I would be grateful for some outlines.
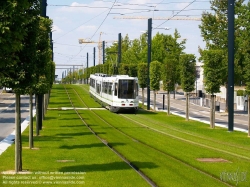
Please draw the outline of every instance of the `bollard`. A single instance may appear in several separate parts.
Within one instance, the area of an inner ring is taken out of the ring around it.
[[[163,93],[163,109],[164,111],[165,99],[165,95]]]

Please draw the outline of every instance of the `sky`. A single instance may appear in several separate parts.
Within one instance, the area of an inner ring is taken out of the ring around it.
[[[161,33],[173,35],[176,28],[181,35],[181,39],[187,39],[184,52],[194,54],[199,58],[198,47],[204,48],[205,46],[199,27],[202,21],[197,21],[191,18],[201,18],[202,12],[206,11],[211,12],[209,0],[91,0],[78,0],[74,1],[70,0],[47,0],[47,16],[53,20],[52,36],[53,40],[54,61],[56,64],[56,74],[61,80],[63,72],[67,71],[75,65],[75,69],[79,68],[86,67],[87,57],[88,52],[89,67],[93,66],[93,51],[95,46],[96,54],[96,59],[95,63],[99,64],[98,51],[98,43],[103,41],[107,42],[105,46],[110,46],[113,42],[118,40],[118,35],[120,32],[123,38],[128,34],[129,40],[138,39],[142,33],[148,29],[148,18],[152,18],[152,38],[157,32]],[[79,39],[95,42],[93,43],[83,44],[79,44]],[[126,17],[132,17],[136,19],[121,19]],[[171,19],[159,20],[159,18],[168,18],[174,17]],[[144,16],[145,19],[137,19]],[[182,20],[175,20],[180,17]],[[71,66],[61,66],[62,64]],[[118,16],[120,19],[114,19]],[[193,20],[183,20],[185,19],[191,19]],[[168,27],[168,30],[163,29]]]

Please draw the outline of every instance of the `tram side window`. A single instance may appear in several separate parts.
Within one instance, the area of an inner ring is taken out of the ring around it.
[[[91,78],[90,81],[90,86],[94,88],[95,88],[95,80]]]
[[[115,82],[115,91],[114,96],[117,96],[118,86],[117,82],[116,84]]]
[[[102,92],[105,93],[105,82],[102,82]]]
[[[138,89],[139,91],[138,83],[135,83],[135,96],[138,96]]]
[[[106,82],[106,92],[108,95],[109,91],[108,90],[109,88],[109,86],[108,88],[109,84],[110,83]]]
[[[96,90],[97,93],[100,94],[101,88],[101,84],[97,83]]]
[[[111,95],[112,95],[112,83],[109,83],[108,90],[108,94]]]

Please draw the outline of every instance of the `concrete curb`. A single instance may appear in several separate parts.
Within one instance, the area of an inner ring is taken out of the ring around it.
[[[195,121],[203,122],[201,123],[209,124],[210,126],[210,121],[201,120],[196,118],[190,117],[188,118]],[[248,132],[247,130],[235,127],[234,126],[234,130],[246,133],[248,133]],[[186,116],[178,113],[179,112],[171,112],[170,110],[170,113],[181,117],[186,118]],[[215,126],[225,128],[229,128],[225,125],[222,125],[217,123],[215,123]],[[159,110],[157,106],[156,109],[156,111],[163,112],[168,112],[165,110]],[[150,105],[150,108],[153,108],[153,105]],[[146,105],[148,104],[144,102],[144,105]],[[142,103],[141,101],[138,102]]]

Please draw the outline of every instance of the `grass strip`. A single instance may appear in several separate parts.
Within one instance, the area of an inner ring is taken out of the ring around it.
[[[195,184],[199,184],[199,186],[225,186],[222,182],[204,174],[189,166],[171,157],[169,157],[156,150],[142,144],[130,138],[123,134],[118,132],[116,129],[111,127],[95,116],[92,111],[79,111],[81,115],[86,117],[86,120],[88,124],[100,137],[106,141],[115,149],[123,155],[150,178],[159,186],[194,186]],[[102,113],[105,119],[110,118],[114,118],[114,114],[107,111]],[[141,127],[136,129],[128,127],[129,130],[135,131],[138,129],[139,134],[146,135],[141,131]],[[123,121],[118,123],[126,123],[126,120]],[[204,183],[202,182],[207,181]]]
[[[197,142],[201,144],[209,146],[213,146],[214,148],[219,149],[241,155],[250,159],[250,139],[247,139],[244,133],[239,132],[233,133],[229,133],[223,128],[212,129],[207,125],[199,122],[193,121],[188,122],[180,118],[177,123],[176,116],[167,116],[162,113],[161,112],[157,114],[158,117],[154,119],[153,118],[148,118],[144,112],[140,111],[136,116],[132,115],[123,115],[129,119],[134,120],[138,122],[166,133],[170,133],[173,135],[181,137],[191,141]],[[159,120],[162,116],[166,119],[167,118],[167,122]],[[182,128],[182,126],[190,126],[190,123],[192,127],[189,129]],[[229,144],[227,140],[233,138],[234,142]],[[219,131],[219,133],[210,133],[214,131]],[[244,138],[244,144],[241,142]],[[248,145],[245,144],[248,142]]]
[[[168,137],[168,135],[156,132],[144,127],[134,123],[125,119],[118,115],[109,117],[104,111],[95,111],[102,116],[106,116],[105,120],[106,120],[118,129],[134,138],[163,152],[186,163],[191,165],[196,168],[200,169],[220,179],[222,171],[237,171],[239,167],[241,171],[247,172],[250,167],[250,161],[237,156],[237,152],[232,151],[236,155],[230,155],[224,152],[209,147],[196,145],[196,141],[194,144],[187,141],[179,140],[186,138],[179,136],[173,137],[171,133]],[[201,162],[197,161],[198,158],[220,158],[230,161],[228,162],[219,162],[215,163]]]
[[[230,146],[231,141],[226,147],[225,144],[219,145],[224,141],[231,138],[233,134],[227,133],[225,137],[225,129],[219,128],[215,130],[209,129],[207,125],[197,122],[190,121],[186,123],[182,118],[171,115],[172,119],[166,118],[167,117],[165,113],[154,113],[145,111],[141,111],[141,114],[145,117],[145,121],[148,126],[149,122],[153,127],[161,131],[162,125],[160,128],[155,125],[161,123],[170,126],[176,130],[176,125],[178,130],[175,135],[172,130],[170,133],[168,128],[163,130],[171,134],[170,139],[166,139],[166,135],[159,134],[146,128],[138,128],[138,124],[132,124],[135,126],[128,126],[131,122],[118,117],[110,117],[111,123],[117,125],[115,127],[134,137],[140,137],[139,140],[152,146],[160,150],[168,150],[167,153],[191,165],[209,173],[219,178],[224,171],[244,171],[241,173],[246,173],[249,167],[249,160],[241,159],[245,157],[249,159],[249,143],[245,143],[248,141],[244,133],[239,132],[233,133],[234,142],[234,146]],[[223,158],[230,161],[227,163],[202,163],[197,161],[197,158]],[[202,147],[188,143],[190,140],[197,143],[203,145]],[[98,111],[98,113],[106,113],[101,116],[107,116],[106,111]],[[188,141],[180,142],[179,140],[183,138]],[[164,145],[168,142],[166,147],[159,147],[159,145]],[[193,132],[196,137],[193,140]],[[217,142],[217,144],[211,144],[211,142]],[[177,136],[174,139],[172,135]],[[142,129],[147,132],[143,133]],[[232,153],[230,156],[227,152]],[[169,144],[172,147],[169,149]],[[130,115],[136,117],[137,115]],[[172,138],[175,140],[171,142]],[[190,136],[187,136],[189,132]]]
[[[22,136],[23,154],[23,169],[28,170],[32,174],[9,175],[1,173],[4,171],[9,171],[14,169],[14,160],[15,153],[13,145],[5,152],[0,156],[0,174],[0,186],[19,186],[23,187],[32,186],[67,186],[71,187],[94,186],[148,186],[148,184],[132,169],[107,147],[97,139],[81,121],[74,111],[47,111],[46,118],[43,123],[43,130],[40,131],[40,136],[35,136],[34,139],[35,149],[27,149],[28,145],[28,130],[25,130]],[[54,103],[57,100],[54,94],[63,89],[60,86],[51,92],[51,99]],[[63,92],[61,92],[60,98],[65,98]],[[61,105],[59,101],[57,105]]]

